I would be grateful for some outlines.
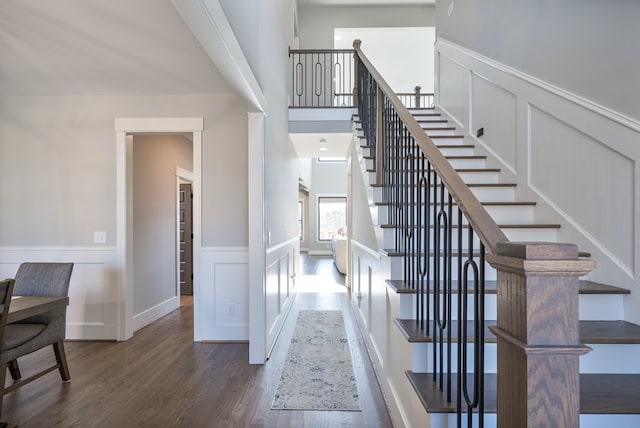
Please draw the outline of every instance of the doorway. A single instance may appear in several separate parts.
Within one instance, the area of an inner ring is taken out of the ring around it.
[[[193,173],[192,180],[193,202],[193,269],[195,273],[193,282],[194,304],[194,321],[198,318],[200,303],[198,298],[199,282],[198,275],[200,263],[201,235],[200,200],[201,165],[203,118],[119,118],[115,120],[117,169],[116,205],[117,217],[116,224],[117,236],[116,257],[114,269],[119,278],[118,296],[117,300],[118,310],[118,323],[117,340],[126,340],[133,336],[136,324],[134,317],[134,254],[133,189],[133,134],[165,134],[188,133],[192,138],[192,157]],[[154,310],[169,312],[179,306],[179,296],[174,282],[175,298],[171,300],[175,308],[170,305],[158,305]],[[200,341],[199,322],[194,322],[194,341]],[[175,230],[175,225],[171,228]]]

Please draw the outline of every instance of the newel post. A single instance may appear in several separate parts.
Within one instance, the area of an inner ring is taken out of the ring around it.
[[[359,94],[360,78],[360,69],[359,62],[358,51],[361,45],[361,40],[356,39],[353,41],[354,55],[354,76],[353,99],[353,106],[357,108],[360,102],[358,94]]]
[[[414,90],[415,92],[415,107],[419,109],[420,107],[421,109],[421,87],[419,86],[415,86]]]
[[[579,259],[577,246],[570,244],[536,243],[506,243],[498,243],[496,254],[487,254],[487,260],[497,271],[498,278],[497,297],[498,313],[497,326],[491,328],[498,341],[498,428],[527,427],[578,427],[580,410],[579,391],[579,356],[590,351],[589,347],[581,345],[579,338],[578,289],[579,277],[591,271],[596,266],[593,260]]]

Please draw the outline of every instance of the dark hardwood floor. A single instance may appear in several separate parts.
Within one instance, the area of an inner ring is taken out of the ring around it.
[[[318,427],[390,427],[391,423],[349,302],[348,289],[334,281],[325,258],[303,260],[306,271],[323,272],[316,276],[301,275],[297,285],[298,293],[291,312],[269,361],[263,366],[248,364],[248,345],[241,343],[196,343],[192,341],[193,319],[192,299],[184,296],[182,307],[135,334],[133,338],[125,342],[66,342],[72,381],[63,385],[57,371],[5,396],[2,420],[25,427]],[[359,389],[362,412],[270,410],[270,406],[279,380],[298,311],[304,309],[343,309]],[[53,354],[48,348],[20,360],[23,375],[28,375],[34,365],[53,359]]]

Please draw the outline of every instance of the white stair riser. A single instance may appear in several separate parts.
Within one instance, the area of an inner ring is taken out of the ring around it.
[[[474,149],[471,147],[462,146],[464,147],[440,147],[441,153],[445,156],[469,156],[474,155]],[[441,144],[446,144],[445,142]]]
[[[436,119],[418,122],[423,129],[426,128],[444,128],[449,127],[452,125],[450,123],[438,121],[441,120],[436,118]],[[423,120],[425,119],[420,119]]]
[[[515,191],[513,187],[471,187],[470,189],[479,201],[484,202],[510,202],[514,201],[515,197]]]
[[[605,414],[604,415],[594,414],[580,414],[580,428],[600,428],[604,427],[619,428],[635,428],[640,427],[640,415]],[[485,425],[485,428],[489,428],[497,425]]]
[[[402,257],[390,257],[390,279],[404,279],[404,263]],[[496,279],[496,273],[495,269],[490,266],[486,265],[485,270],[485,280],[491,281]],[[452,280],[457,280],[457,258],[454,258],[454,267],[452,275]]]
[[[486,164],[485,159],[472,158],[474,159],[449,159],[450,163],[454,169],[466,169],[470,168],[479,169],[485,168]]]
[[[603,373],[634,374],[640,374],[640,366],[638,363],[640,360],[640,344],[586,344],[592,348],[592,351],[580,357],[580,373]]]
[[[458,172],[458,173],[465,183],[498,183],[500,178],[499,173],[492,171],[480,171],[476,172]]]
[[[417,358],[413,358],[413,366],[412,371],[419,373],[424,373],[433,372],[433,357],[434,343],[414,343],[412,346],[412,353],[417,354]],[[497,368],[496,362],[497,360],[497,347],[495,343],[485,344],[485,361],[484,368],[486,373],[497,373]],[[451,345],[452,352],[451,355],[452,361],[451,363],[452,373],[457,373],[457,363],[458,343]],[[468,369],[472,371],[474,362],[473,353],[473,344],[468,344],[466,348],[468,357]],[[448,370],[447,352],[445,344],[443,363],[444,370]],[[436,350],[439,355],[439,348],[436,344]]]
[[[434,144],[439,145],[461,145],[465,144],[465,140],[463,136],[458,136],[455,138],[440,138],[436,135],[430,137]]]
[[[618,320],[620,319],[620,314],[624,314],[623,299],[623,295],[581,294],[579,302],[579,320],[603,320],[607,321]]]
[[[640,374],[640,369],[637,363],[640,358],[640,344],[587,344],[593,350],[579,358],[580,374]],[[419,373],[433,372],[433,343],[414,343],[412,347],[413,357],[413,364],[412,371]],[[484,367],[486,373],[497,373],[497,343],[485,343]],[[452,344],[452,372],[457,373],[457,360],[458,344]],[[467,345],[467,352],[470,358],[468,364],[469,369],[473,368],[473,345]],[[447,368],[446,345],[444,351],[444,367]],[[433,326],[431,325],[430,330],[433,336]],[[440,349],[436,346],[436,351]]]
[[[580,310],[580,320],[616,320],[615,316],[612,317],[611,314],[618,314],[617,310],[622,310],[623,302],[623,295],[598,295],[580,294],[578,298]],[[485,294],[485,319],[492,320],[497,319],[497,295],[493,293],[491,294]],[[416,294],[404,294],[402,298],[407,309],[407,312],[401,314],[401,318],[412,319],[416,318]],[[452,305],[453,309],[457,315],[458,294],[452,294]],[[473,295],[470,295],[467,301],[468,308],[473,308]],[[603,307],[595,305],[601,302]],[[472,317],[472,313],[468,311],[468,316]],[[453,270],[457,272],[457,267]],[[433,293],[430,297],[433,298]]]
[[[456,130],[454,129],[435,129],[438,127],[429,128],[431,127],[424,127],[423,125],[423,129],[425,129],[425,131],[431,138],[446,135],[444,136],[452,135],[456,135]]]
[[[534,213],[535,207],[528,205],[516,205],[512,206],[492,205],[485,205],[485,209],[496,223],[501,224],[532,224],[534,221]],[[379,225],[388,223],[389,213],[389,207],[385,205],[381,205],[372,207],[372,212],[374,223]],[[455,205],[453,208],[455,213],[456,208]],[[467,223],[465,219],[465,224]]]
[[[505,227],[502,230],[510,241],[519,242],[529,242],[533,241],[542,242],[556,242],[558,230],[554,228],[541,228],[517,229]],[[398,233],[401,240],[405,239],[404,233],[393,228],[380,228],[384,231],[382,232],[383,240],[383,245],[385,249],[391,249],[395,248],[396,241],[396,237]],[[458,239],[459,233],[457,229],[453,229],[451,235],[452,241],[451,245],[453,250],[458,250]],[[462,235],[463,249],[468,248],[468,234],[467,229],[463,229]],[[440,248],[444,248],[445,242],[445,231],[441,230]],[[473,237],[473,248],[479,248],[480,242],[475,234]],[[433,236],[430,236],[430,242],[433,242]],[[430,234],[433,234],[434,230],[430,229]]]

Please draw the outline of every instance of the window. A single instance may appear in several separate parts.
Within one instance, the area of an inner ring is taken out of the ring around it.
[[[302,241],[304,240],[304,236],[303,231],[304,233],[303,226],[303,201],[299,199],[298,204],[298,213],[299,233],[299,240]]]
[[[346,197],[318,197],[318,240],[321,241],[331,240],[332,236],[338,232],[338,230],[346,225]]]

